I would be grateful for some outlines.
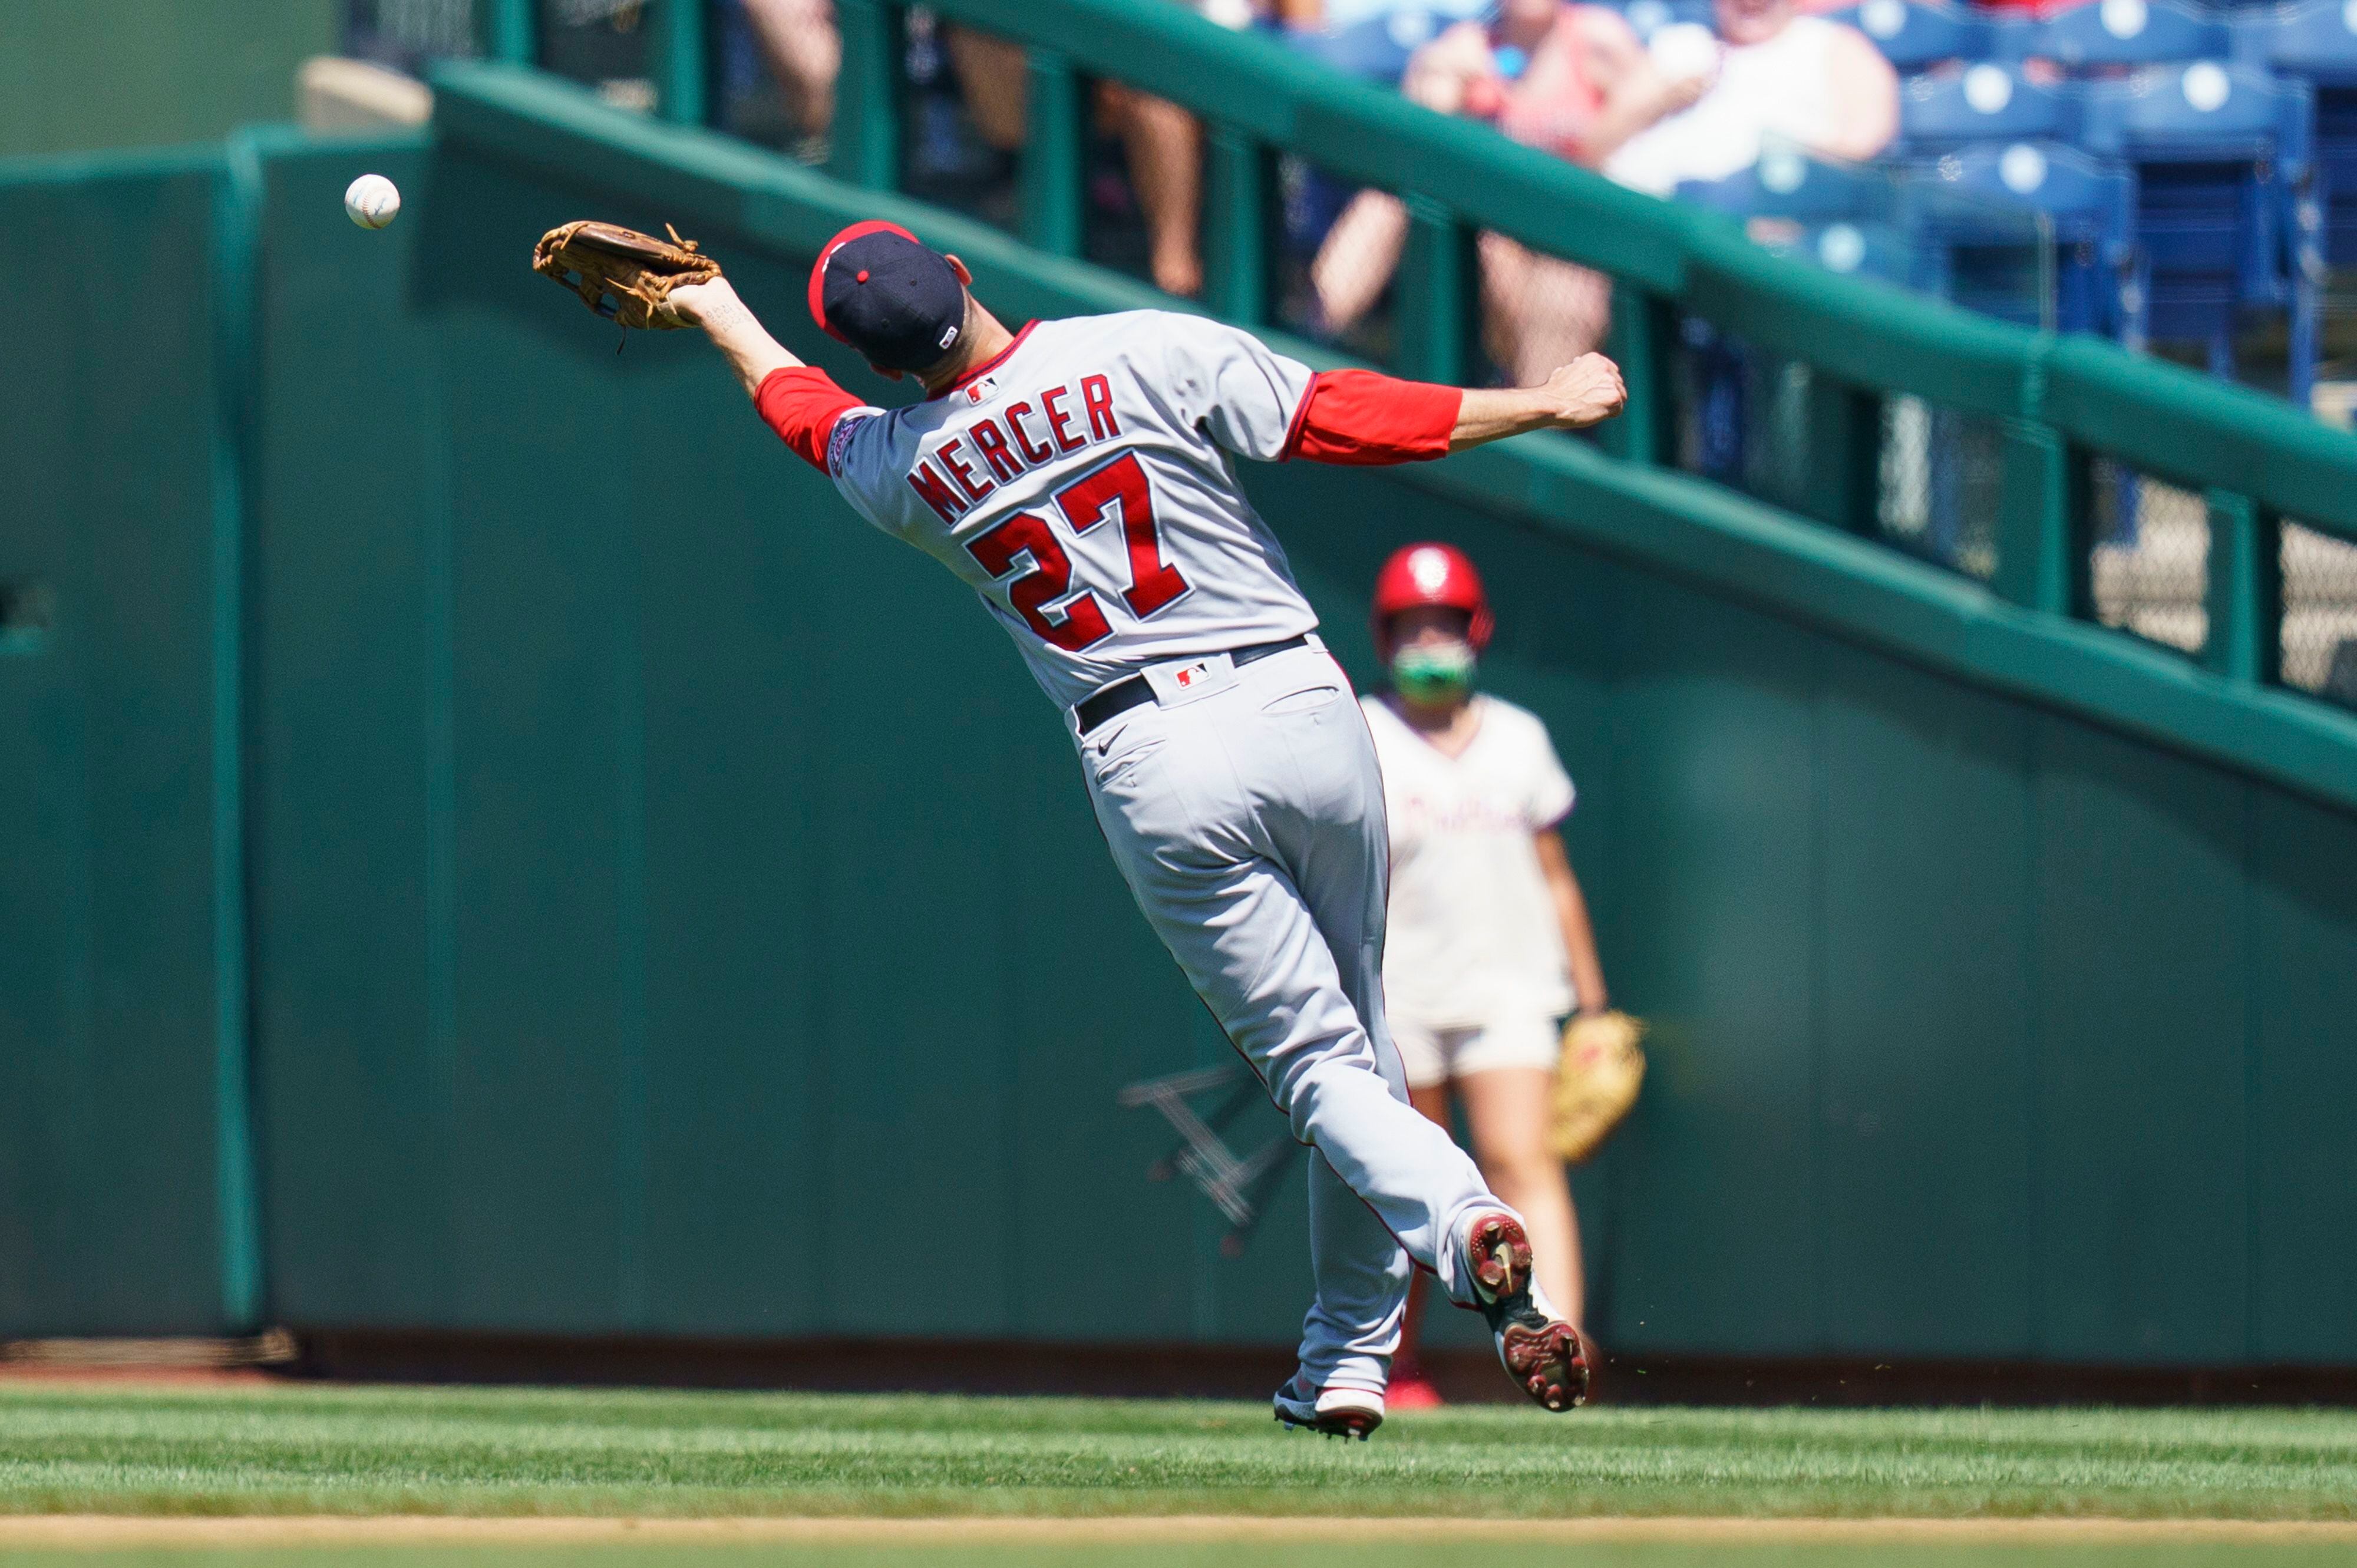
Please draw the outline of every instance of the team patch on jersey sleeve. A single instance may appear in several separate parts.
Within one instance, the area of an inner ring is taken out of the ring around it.
[[[840,473],[852,435],[873,414],[846,414],[837,422],[828,442],[826,467],[830,475]]]

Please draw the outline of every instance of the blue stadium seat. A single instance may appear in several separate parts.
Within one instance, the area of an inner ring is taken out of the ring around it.
[[[1753,233],[1767,249],[1842,272],[1912,284],[1911,260],[1898,225],[1897,183],[1888,171],[1820,162],[1791,148],[1770,148],[1754,167],[1717,181],[1682,183],[1675,191],[1677,199],[1738,220],[1776,220],[1775,231]],[[1700,317],[1687,317],[1683,326],[1693,387],[1693,468],[1706,477],[1739,486],[1746,467],[1749,426],[1753,413],[1748,406],[1749,355]]]
[[[2050,16],[2022,44],[2032,57],[2054,61],[2074,73],[2228,57],[2233,43],[2225,25],[2208,14],[2166,0],[2096,0]]]
[[[1985,59],[1992,44],[1989,21],[1948,5],[1920,0],[1864,0],[1861,5],[1832,14],[1832,18],[1859,28],[1901,73],[1917,71],[1954,60]]]
[[[2134,237],[2136,181],[2129,169],[2060,144],[2019,141],[1962,147],[1910,169],[1906,189],[1922,285],[1967,308],[2035,328],[2116,335],[2125,322],[2126,290],[2136,275]],[[1925,413],[1932,433],[1927,456],[1929,510],[1922,542],[1935,559],[1953,560],[1969,525],[1970,496],[1954,442],[1938,434],[1953,417],[1934,409]]]
[[[2037,57],[2037,45],[2043,33],[2043,23],[2032,16],[2018,14],[1996,16],[1990,19],[1986,57],[1989,60],[2018,64]]]
[[[1900,101],[1900,153],[1910,157],[1989,141],[2075,141],[2081,124],[2081,97],[2074,86],[2033,81],[2018,66],[1982,61],[1957,72],[1912,77],[1903,85]]]
[[[2126,165],[2096,159],[2061,144],[2024,141],[1964,147],[1910,168],[1906,186],[1909,229],[1920,255],[1924,285],[1965,306],[2035,327],[2047,325],[2041,251],[2050,238],[2053,250],[2053,328],[2116,335],[2126,326],[2126,292],[2136,276],[2136,181]]]
[[[2240,18],[2233,23],[2237,57],[2311,86],[2315,108],[2314,142],[2326,259],[2333,265],[2357,265],[2357,11],[2341,0],[2316,0],[2315,4],[2289,6]]]
[[[2083,145],[2136,166],[2139,188],[2137,231],[2148,279],[2132,304],[2128,338],[2204,342],[2213,374],[2232,378],[2234,369],[2233,341],[2238,311],[2254,306],[2285,309],[2289,317],[2291,396],[2305,406],[2315,362],[2320,242],[2312,164],[2313,105],[2306,84],[2276,80],[2248,67],[2201,59],[2188,65],[2147,68],[2125,80],[2089,84]]]
[[[2312,4],[2290,5],[2235,17],[2231,23],[2240,58],[2312,82],[2357,86],[2357,13],[2342,0],[2316,0]]]
[[[1819,161],[1793,149],[1770,149],[1753,167],[1717,181],[1681,183],[1674,193],[1680,200],[1739,218],[1770,218],[1809,223],[1872,221],[1889,223],[1897,218],[1896,184],[1887,172]]]
[[[1788,258],[1805,261],[1826,271],[1847,276],[1870,278],[1903,286],[1915,286],[1918,271],[1915,252],[1904,231],[1894,224],[1874,220],[1857,221],[1844,220],[1802,225],[1789,234],[1774,235],[1762,241],[1763,249]]]

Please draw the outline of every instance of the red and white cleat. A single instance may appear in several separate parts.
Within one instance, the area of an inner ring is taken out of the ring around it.
[[[1384,1395],[1371,1391],[1339,1387],[1310,1389],[1298,1372],[1274,1395],[1274,1417],[1289,1428],[1306,1428],[1331,1436],[1366,1440],[1384,1418]]]
[[[1509,1214],[1494,1213],[1476,1219],[1467,1232],[1468,1263],[1482,1311],[1491,1326],[1497,1353],[1508,1374],[1532,1399],[1551,1412],[1566,1412],[1586,1402],[1590,1376],[1586,1348],[1577,1329],[1554,1310],[1532,1277],[1532,1252],[1521,1222]]]

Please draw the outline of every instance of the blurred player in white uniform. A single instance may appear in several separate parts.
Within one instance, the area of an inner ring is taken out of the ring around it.
[[[892,412],[866,404],[779,346],[724,281],[673,291],[671,306],[722,349],[768,424],[872,524],[935,557],[977,592],[1065,717],[1104,839],[1145,915],[1312,1155],[1308,1163],[1315,1301],[1306,1319],[1297,1373],[1275,1397],[1280,1421],[1362,1437],[1378,1423],[1414,1263],[1436,1273],[1452,1300],[1484,1313],[1503,1366],[1534,1401],[1561,1411],[1583,1399],[1588,1373],[1578,1334],[1535,1286],[1523,1224],[1441,1130],[1414,1111],[1383,1019],[1381,984],[1387,843],[1373,743],[1273,534],[1235,485],[1234,459],[1392,463],[1427,458],[1523,431],[1589,425],[1618,411],[1624,393],[1610,361],[1588,355],[1534,390],[1462,392],[1350,371],[1316,375],[1243,333],[1193,316],[1151,311],[1006,328],[971,295],[966,269],[892,224],[869,221],[835,235],[813,267],[808,298],[813,319],[888,376],[917,378],[928,396]],[[1088,1238],[1075,1235],[1029,1271],[1052,1288],[1102,1290]],[[1039,844],[1036,875],[1052,877],[1062,846]]]
[[[1362,698],[1384,777],[1393,878],[1384,980],[1388,1016],[1415,1107],[1441,1127],[1449,1125],[1451,1091],[1463,1108],[1477,1162],[1491,1187],[1523,1218],[1541,1288],[1575,1325],[1584,1321],[1584,1288],[1577,1220],[1563,1165],[1548,1146],[1549,1101],[1564,1015],[1609,1008],[1588,912],[1558,829],[1574,806],[1575,789],[1537,715],[1474,688],[1478,657],[1492,633],[1492,614],[1471,561],[1449,545],[1425,542],[1396,552],[1377,577],[1372,617],[1377,649],[1387,663],[1390,690]],[[1413,1357],[1418,1315],[1412,1302],[1388,1396],[1394,1409],[1439,1402]]]

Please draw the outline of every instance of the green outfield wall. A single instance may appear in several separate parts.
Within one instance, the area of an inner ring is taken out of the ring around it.
[[[250,328],[238,315],[251,222],[224,154],[210,150],[130,159],[82,159],[0,172],[0,226],[76,260],[45,275],[51,306],[24,315],[0,354],[0,1330],[130,1333],[215,1328],[252,1318],[259,1309],[247,1140],[239,731],[241,504],[237,403]]]
[[[81,837],[38,826],[0,865],[6,953],[5,1069],[41,1101],[1,1107],[0,1248],[39,1267],[0,1293],[0,1333],[113,1326],[219,1325],[240,1255],[211,1215],[220,1149],[251,1149],[265,1292],[247,1321],[544,1333],[1287,1342],[1307,1293],[1296,1193],[1241,1261],[1221,1260],[1209,1206],[1146,1177],[1159,1124],[1114,1105],[1122,1083],[1224,1053],[1103,856],[1059,722],[969,595],[931,563],[863,526],[752,418],[726,371],[683,335],[616,336],[522,264],[543,227],[584,214],[700,233],[794,349],[879,392],[800,307],[808,255],[848,214],[897,216],[971,261],[983,294],[1017,317],[1151,304],[1144,287],[927,210],[489,68],[444,77],[434,139],[342,145],[249,136],[259,269],[247,371],[202,336],[113,325],[146,359],[112,378],[66,325],[0,347],[15,405],[0,583],[44,571],[51,541],[138,525],[154,558],[218,562],[221,486],[239,480],[241,639],[221,642],[216,581],[175,577],[178,658],[48,700],[181,760],[178,796],[122,760],[39,749],[37,725],[0,728],[0,772],[16,791],[112,789],[124,814]],[[1491,688],[1544,716],[1583,793],[1568,829],[1619,1000],[1657,1020],[1653,1074],[1631,1127],[1580,1176],[1606,1342],[1631,1352],[1978,1358],[2098,1364],[2357,1363],[2357,774],[2336,789],[2341,722],[1695,480],[1559,442],[1523,442],[1410,473],[1282,467],[1247,474],[1352,672],[1372,673],[1362,607],[1378,561],[1415,537],[1460,542],[1499,592]],[[89,286],[137,295],[209,239],[220,200],[155,206],[159,174],[90,168],[0,183],[0,214],[67,200],[126,234]],[[181,928],[156,929],[155,899],[106,897],[221,843],[241,850],[251,1029],[208,995],[234,904],[189,897]],[[52,1003],[106,950],[199,1026],[127,1032],[101,1069]],[[0,655],[12,704],[65,681],[63,652],[168,639],[110,631],[124,587],[62,572],[45,652]],[[191,669],[235,658],[242,789],[194,789],[224,689]],[[866,1259],[879,1212],[912,1241],[927,1283],[880,1314]],[[207,441],[206,400],[251,382],[241,463],[167,463]],[[409,206],[382,235],[345,223],[336,198],[365,168],[394,176]],[[1090,1290],[1043,1289],[1031,1263],[1083,1234],[1099,1266]],[[73,1208],[185,1252],[73,1247],[57,1214]],[[2240,755],[2255,711],[2305,738],[2293,762]],[[135,420],[108,398],[124,380],[180,390]],[[91,911],[64,934],[35,905]],[[247,1042],[250,1085],[222,1067]]]
[[[0,5],[0,157],[221,138],[248,120],[282,118],[294,109],[296,71],[302,59],[338,49],[343,5],[336,0],[7,0]]]

